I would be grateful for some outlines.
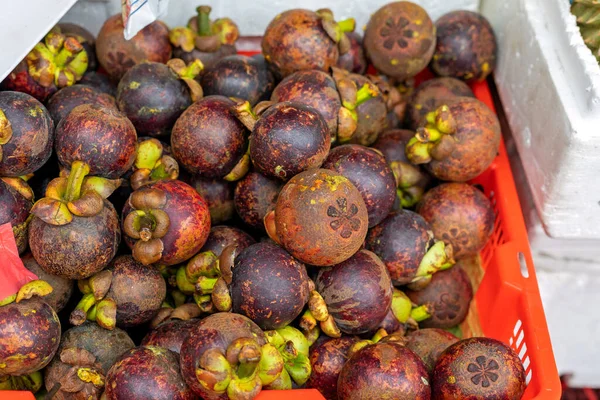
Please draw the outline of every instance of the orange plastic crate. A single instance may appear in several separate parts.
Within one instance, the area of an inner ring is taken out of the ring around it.
[[[517,352],[524,365],[528,385],[523,400],[558,400],[561,396],[561,385],[554,357],[531,254],[523,216],[504,142],[502,140],[498,155],[491,166],[471,183],[480,185],[491,200],[496,214],[494,232],[491,239],[481,253],[481,261],[485,274],[475,295],[475,300],[482,329],[485,335],[507,343]],[[302,389],[289,391],[262,391],[256,400],[321,400],[325,398],[315,389]],[[476,97],[495,111],[494,103],[487,82],[478,82],[470,85]],[[34,395],[26,392],[0,392],[0,400],[34,400]],[[417,82],[432,78],[428,70],[417,76]],[[240,52],[245,55],[254,55],[258,52]]]

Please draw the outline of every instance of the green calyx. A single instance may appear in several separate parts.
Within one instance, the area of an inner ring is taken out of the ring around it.
[[[163,155],[163,147],[161,142],[156,139],[152,138],[142,142],[139,144],[134,165],[134,171],[130,179],[130,182],[133,189],[136,190],[145,185],[156,182],[160,180],[177,179],[179,175],[179,168],[178,164],[174,158],[167,155]]]
[[[408,285],[411,290],[419,290],[424,288],[430,282],[432,275],[438,271],[449,269],[455,264],[455,260],[453,258],[453,250],[450,244],[446,245],[443,241],[438,241],[432,246],[431,246],[421,261],[417,270],[417,272],[411,283]]]
[[[456,123],[447,104],[442,106],[426,115],[426,125],[417,129],[415,136],[406,144],[406,155],[410,162],[417,165],[427,163],[433,160],[442,160],[450,156],[455,149],[456,141],[453,135],[457,131]]]
[[[203,64],[199,59],[195,59],[186,65],[184,61],[180,59],[175,58],[168,61],[167,65],[171,70],[174,73],[187,85],[192,102],[195,102],[203,97],[203,92],[202,88],[196,79],[197,76],[201,73],[204,68]]]
[[[278,351],[285,363],[285,369],[294,381],[299,385],[303,385],[309,378],[312,370],[309,358],[309,342],[302,332],[292,326],[288,326],[283,328],[265,332],[268,342],[274,346]]]
[[[371,339],[367,339],[359,340],[352,344],[348,352],[348,357],[352,356],[355,353],[368,345],[377,343],[384,338],[389,336],[388,332],[384,328],[379,328]]]
[[[6,144],[11,139],[13,131],[12,130],[12,126],[10,122],[3,111],[0,108],[0,161],[2,161],[3,153],[2,149],[2,145]]]
[[[38,43],[30,53],[26,57],[29,73],[36,82],[45,87],[49,87],[53,84],[60,88],[67,86],[71,86],[82,78],[86,71],[88,66],[88,56],[81,43],[74,38],[55,32],[51,32],[46,35],[43,42]]]
[[[239,29],[237,25],[229,18],[217,18],[211,25],[211,30],[212,34],[217,35],[219,39],[222,44],[233,45],[236,43],[239,37]]]
[[[40,199],[33,205],[31,213],[45,222],[52,225],[65,225],[71,222],[74,216],[83,217],[88,217],[96,215],[101,212],[104,207],[104,201],[120,184],[120,180],[110,180],[98,177],[86,177],[89,173],[89,167],[86,163],[79,161],[74,161],[67,178],[63,177],[55,178],[48,184],[44,198]]]
[[[417,323],[431,317],[426,306],[422,306],[414,307],[410,299],[405,293],[398,289],[394,288],[393,293],[391,308],[393,314],[400,323],[409,325],[414,327],[418,327]]]
[[[42,297],[50,294],[53,290],[52,286],[45,281],[41,280],[34,280],[27,283],[20,288],[18,292],[13,295],[9,296],[4,299],[0,300],[0,307],[14,302],[18,303],[23,300],[30,299],[34,296],[38,296]]]
[[[95,321],[102,327],[111,331],[116,325],[116,316],[117,304],[112,298],[106,297],[109,291],[112,281],[112,271],[108,270],[104,270],[99,272],[87,279],[78,281],[78,286],[83,295],[81,300],[71,314],[69,320],[72,325],[82,325],[86,320]]]
[[[600,3],[595,0],[573,0],[571,8],[571,12],[576,18],[583,39],[585,44],[592,52],[596,59],[600,61],[600,55],[599,51],[600,45],[600,30],[598,29],[600,26]]]
[[[320,9],[315,12],[320,18],[322,27],[330,38],[337,44],[340,54],[344,54],[350,49],[350,43],[345,33],[354,31],[356,24],[354,19],[350,18],[340,22],[335,22],[333,12],[329,9]]]
[[[37,371],[27,375],[17,376],[10,376],[8,375],[0,377],[0,391],[6,391],[10,390],[17,391],[28,391],[34,393],[38,392],[41,388],[43,384],[43,374],[39,371]]]

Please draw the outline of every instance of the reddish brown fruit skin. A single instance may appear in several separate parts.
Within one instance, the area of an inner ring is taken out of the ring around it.
[[[81,84],[76,84],[64,88],[58,91],[55,95],[51,97],[47,104],[50,113],[56,126],[57,124],[70,113],[73,108],[83,104],[97,104],[107,108],[118,109],[114,97],[103,92],[96,88]]]
[[[298,103],[284,102],[276,104],[263,113],[254,128],[250,141],[250,154],[254,167],[266,177],[275,178],[286,181],[300,172],[315,168],[319,168],[326,158],[331,146],[330,137],[326,122],[319,112],[313,108]]]
[[[399,344],[391,342],[368,345],[352,355],[343,367],[338,379],[338,398],[346,400],[377,399],[429,400],[431,396],[431,390],[428,381],[428,374],[421,360],[415,353]]]
[[[51,156],[54,137],[54,125],[48,112],[44,106],[34,98],[24,93],[6,91],[0,93],[0,107],[11,124],[12,130],[12,136],[8,142],[2,146],[2,157],[0,161],[0,176],[20,176],[30,174],[42,167]]]
[[[240,229],[227,226],[214,226],[210,231],[209,237],[200,252],[208,251],[212,251],[216,256],[220,256],[223,250],[230,245],[236,245],[239,253],[247,247],[257,242],[249,235]]]
[[[79,82],[79,84],[86,85],[92,87],[112,96],[116,96],[117,88],[116,84],[111,81],[109,77],[105,74],[94,71],[88,71]]]
[[[315,281],[316,289],[324,299],[329,313],[334,319],[340,330],[347,334],[360,334],[375,330],[385,318],[392,300],[392,287],[389,275],[385,266],[375,254],[366,250],[361,250],[347,260],[335,266],[320,269]]]
[[[197,253],[207,240],[210,230],[211,222],[207,203],[194,188],[183,182],[176,180],[164,180],[142,187],[149,189],[158,189],[165,192],[167,198],[166,203],[162,210],[169,214],[170,224],[166,234],[161,239],[164,246],[161,259],[156,263],[160,265],[174,265],[187,260]],[[127,215],[133,210],[128,201],[123,210],[123,216]],[[125,240],[128,246],[133,247],[135,241],[126,235]]]
[[[440,161],[433,160],[425,165],[426,169],[439,179],[447,181],[464,182],[476,177],[487,169],[492,163],[498,152],[501,136],[501,131],[498,119],[494,113],[483,103],[477,99],[461,97],[447,102],[458,128],[454,135],[456,147],[450,156]]]
[[[120,242],[121,236],[118,215],[109,201],[104,200],[104,209],[98,214],[91,217],[83,217],[73,216],[73,220],[69,224],[61,226],[50,225],[35,217],[31,221],[29,228],[29,243],[32,254],[41,267],[48,273],[71,279],[84,279],[98,272],[106,267],[115,255]]]
[[[39,370],[46,366],[54,355],[59,345],[61,330],[61,326],[58,317],[52,307],[35,295],[32,299],[24,300],[19,303],[14,302],[0,307],[0,363],[2,367],[2,375],[11,375],[15,376],[26,375]]]
[[[110,369],[107,374],[105,394],[108,400],[145,399],[157,399],[192,400],[196,397],[186,385],[179,370],[179,361],[176,354],[169,350],[152,346],[145,346],[132,349],[125,353]]]
[[[270,179],[257,172],[250,172],[241,180],[237,184],[235,190],[234,199],[235,209],[244,222],[253,228],[264,232],[264,226],[263,219],[271,207],[275,205],[280,190],[282,186],[281,182],[273,179]]]
[[[194,174],[199,174],[207,178],[222,178],[230,172],[245,153],[247,148],[247,130],[229,109],[236,104],[231,100],[223,96],[207,96],[191,105],[180,117],[176,122],[172,130],[171,143],[173,154],[182,167]]]
[[[347,32],[345,33],[349,40],[351,45],[349,51],[340,55],[337,64],[337,66],[353,73],[364,75],[368,65],[363,47],[363,38],[359,33],[353,32]]]
[[[469,310],[469,306],[473,296],[473,290],[469,278],[463,269],[458,264],[447,270],[438,272],[434,274],[430,283],[425,289],[418,291],[405,290],[411,301],[418,305],[427,305],[431,317],[421,322],[419,327],[426,328],[439,328],[443,329],[453,327],[461,323],[465,318]]]
[[[318,111],[325,120],[328,126],[329,131],[333,140],[337,138],[338,122],[338,116],[341,105],[341,101],[336,84],[332,77],[325,72],[317,70],[305,70],[296,72],[288,76],[277,85],[272,93],[271,100],[277,103],[288,101],[305,105],[313,108]]]
[[[0,90],[21,92],[29,95],[41,102],[43,102],[54,94],[58,89],[53,83],[49,87],[45,87],[36,82],[29,73],[27,62],[23,59],[4,80],[0,84]]]
[[[256,59],[240,55],[231,55],[223,58],[216,62],[214,66],[204,72],[201,80],[201,84],[205,95],[222,95],[228,97],[233,97],[246,100],[253,106],[260,101],[268,99],[275,85],[275,81],[272,73]]]
[[[193,328],[199,321],[193,319],[191,320],[171,320],[163,323],[149,332],[144,338],[141,343],[141,346],[158,346],[169,350],[175,353],[179,354],[184,340],[185,340]]]
[[[296,71],[317,69],[328,72],[331,67],[336,65],[339,55],[337,44],[330,38],[322,27],[321,21],[315,12],[303,9],[293,9],[284,12],[275,17],[266,28],[262,43],[262,51],[267,61],[272,64],[280,73],[284,77]]]
[[[215,64],[221,59],[228,56],[235,55],[237,51],[235,46],[224,44],[216,52],[203,52],[195,48],[190,52],[186,52],[180,48],[173,48],[173,58],[181,58],[187,65],[197,59],[198,59],[202,62],[205,71],[214,67]]]
[[[260,328],[248,318],[242,315],[227,312],[213,314],[203,319],[192,329],[182,345],[180,354],[181,366],[181,372],[185,381],[194,394],[205,399],[211,399],[228,400],[227,394],[219,395],[203,387],[198,381],[195,370],[200,364],[200,360],[205,351],[215,348],[221,350],[225,355],[227,347],[235,340],[239,338],[254,338],[260,347],[266,343],[264,334]]]
[[[417,212],[431,225],[435,238],[453,246],[454,259],[460,259],[476,255],[483,249],[493,232],[495,216],[492,206],[488,198],[480,191],[471,185],[463,183],[446,183],[429,190],[417,206]]]
[[[57,313],[61,311],[68,302],[73,292],[75,282],[69,279],[48,273],[42,269],[30,253],[29,253],[20,258],[27,269],[35,274],[39,279],[49,283],[53,290],[51,293],[43,297],[44,301],[52,307]]]
[[[121,327],[129,327],[139,325],[152,319],[161,307],[166,295],[166,283],[159,271],[151,266],[145,266],[135,260],[129,255],[116,257],[109,268],[112,272],[112,282],[106,297],[114,300],[117,305],[117,325]]]
[[[309,291],[307,274],[305,266],[296,260],[282,248],[274,244],[262,242],[249,246],[236,257],[230,289],[232,301],[232,311],[246,316],[256,323],[263,330],[279,329],[288,325],[300,314],[308,300]]]
[[[73,348],[86,350],[95,356],[100,368],[99,372],[106,374],[109,369],[123,353],[131,349],[135,346],[133,342],[126,332],[118,328],[111,330],[104,329],[92,322],[87,322],[82,325],[69,328],[62,336],[57,354],[45,370],[44,379],[46,390],[50,391],[69,371],[73,366],[62,362],[59,356],[64,349]],[[90,400],[89,394],[93,400],[98,400],[103,390],[94,390],[91,384],[86,384],[87,388],[73,392],[68,392],[60,388],[53,400]]]
[[[390,274],[394,286],[401,286],[410,283],[415,276],[420,263],[432,242],[431,226],[418,214],[408,210],[402,210],[392,213],[381,223],[370,230],[366,242],[366,247],[378,255],[385,264]]]
[[[392,309],[390,308],[387,313],[385,317],[377,329],[381,328],[390,334],[397,332],[405,333],[406,329],[405,325],[400,322],[393,313]],[[371,332],[374,334],[376,332]]]
[[[414,131],[402,129],[391,129],[383,132],[379,136],[377,140],[371,147],[380,151],[384,156],[388,163],[397,161],[409,163],[405,150],[406,143],[415,135]]]
[[[28,227],[29,223],[27,220],[31,209],[33,205],[33,201],[27,199],[4,181],[0,180],[0,204],[3,204],[0,208],[0,225],[7,223],[11,223],[13,232],[19,253],[23,253],[27,247]]]
[[[72,162],[78,160],[87,163],[90,168],[90,175],[95,175],[113,179],[117,178],[129,171],[135,160],[137,145],[137,136],[134,126],[125,115],[115,109],[107,108],[97,104],[84,104],[74,108],[68,115],[61,120],[56,129],[56,135],[55,148],[59,161],[63,167],[70,168]]]
[[[356,342],[356,338],[348,336],[337,338],[330,338],[311,347],[309,357],[312,369],[311,375],[306,384],[306,388],[312,388],[316,389],[328,400],[337,400],[337,384],[339,374],[348,358],[347,354],[351,346]]]
[[[360,193],[348,179],[332,171],[323,169],[315,169],[298,174],[283,187],[278,197],[275,210],[275,220],[278,237],[283,247],[296,258],[308,264],[320,266],[330,266],[343,262],[357,252],[363,244],[368,228],[368,216],[365,204]]]
[[[369,148],[358,145],[342,145],[331,150],[328,157],[324,163],[323,168],[335,171],[346,177],[354,184],[361,194],[367,208],[370,228],[377,225],[389,214],[396,198],[396,190],[395,178],[384,157]]]
[[[356,109],[358,118],[356,130],[350,139],[350,143],[360,144],[368,147],[376,141],[380,133],[384,131],[387,127],[387,116],[388,112],[384,98],[378,88],[374,84],[370,84],[375,87],[377,95],[362,103]],[[369,82],[369,79],[357,74],[350,74],[350,78],[355,82],[359,89]]]
[[[439,77],[421,83],[416,89],[408,105],[407,118],[409,127],[416,129],[424,118],[427,113],[435,110],[443,104],[445,100],[460,97],[475,97],[472,91],[468,85],[462,81],[451,77]]]
[[[188,87],[171,69],[162,63],[154,62],[144,62],[134,66],[125,73],[119,83],[117,91],[117,103],[119,108],[130,120],[139,134],[151,134],[160,136],[168,134],[178,118],[192,102]]]
[[[151,61],[165,63],[171,58],[171,45],[168,36],[168,27],[160,21],[155,21],[144,28],[130,40],[125,40],[123,33],[124,28],[121,15],[117,14],[107,19],[98,34],[96,45],[96,52],[100,65],[104,68],[114,81],[119,81],[128,69],[144,61]]]
[[[229,220],[235,215],[234,198],[234,186],[232,183],[218,179],[206,179],[198,175],[194,175],[190,180],[190,185],[194,187],[199,194],[205,199],[208,204],[212,224],[219,224]]]
[[[436,21],[437,37],[436,47],[431,66],[437,75],[450,76],[466,80],[474,79],[482,81],[493,71],[496,63],[497,44],[493,30],[487,19],[478,13],[467,11],[453,11],[442,16]]]
[[[413,351],[422,359],[429,374],[432,374],[435,366],[441,354],[451,345],[459,341],[457,337],[445,330],[432,328],[427,329],[427,328],[410,332],[407,336],[408,340],[406,347]]]
[[[426,11],[416,4],[406,1],[399,1],[385,5],[372,15],[365,30],[364,45],[368,57],[378,70],[401,81],[413,76],[425,68],[433,56],[436,41],[434,25]]]
[[[525,372],[518,356],[513,350],[501,342],[491,338],[477,337],[462,340],[448,348],[441,356],[434,370],[432,383],[433,397],[440,400],[461,398],[469,400],[484,399],[520,400],[526,388]],[[455,378],[451,384],[451,377]]]

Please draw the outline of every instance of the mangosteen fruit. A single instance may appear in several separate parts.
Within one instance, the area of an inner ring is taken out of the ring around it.
[[[186,27],[176,27],[169,32],[169,39],[174,48],[173,51],[174,57],[180,58],[188,63],[196,60],[200,60],[206,69],[210,69],[221,59],[228,56],[235,55],[237,52],[235,44],[239,36],[239,30],[236,24],[229,18],[219,18],[213,21],[210,20],[211,7],[207,5],[202,5],[196,8],[197,14],[190,18]]]
[[[333,266],[346,260],[356,253],[361,247],[367,234],[368,224],[367,208],[358,189],[345,177],[333,171],[322,169],[312,169],[296,175],[283,187],[279,195],[274,209],[265,216],[265,228],[271,239],[279,244],[293,256],[304,263],[317,266]]]
[[[405,119],[408,105],[411,95],[414,89],[414,79],[409,79],[399,83],[393,79],[381,74],[374,75],[368,74],[365,76],[377,86],[383,97],[387,108],[387,127],[391,129],[400,127]]]
[[[187,337],[192,329],[199,321],[195,319],[185,320],[174,319],[165,322],[148,332],[140,344],[143,346],[155,346],[167,349],[179,355],[183,342]]]
[[[426,115],[425,119],[417,130],[414,138],[409,141],[406,147],[406,153],[409,160],[416,165],[423,164],[428,171],[440,180],[464,182],[477,177],[489,167],[498,153],[501,137],[500,125],[497,117],[485,104],[476,99],[464,97],[458,97],[447,101],[444,105]]]
[[[397,398],[417,400],[429,400],[431,396],[431,390],[427,371],[421,359],[412,351],[396,342],[369,344],[353,354],[344,365],[339,375],[337,386],[337,398],[350,400],[357,399],[372,399]]]
[[[180,165],[190,173],[200,175],[206,178],[223,178],[229,181],[239,180],[248,171],[250,160],[247,154],[247,131],[244,125],[240,122],[231,109],[235,105],[234,101],[223,96],[207,96],[192,104],[179,118],[172,129],[171,144],[173,155]]]
[[[354,184],[361,194],[367,208],[369,228],[379,224],[389,213],[393,207],[396,196],[396,184],[394,176],[384,157],[374,150],[360,145],[350,144],[337,147],[331,150],[328,157],[324,163],[323,168],[332,170],[346,177]]]
[[[345,32],[350,44],[348,51],[344,54],[340,54],[338,61],[336,66],[356,74],[365,74],[368,65],[363,46],[363,38],[358,32]]]
[[[406,347],[413,351],[422,359],[429,374],[432,374],[435,366],[441,354],[450,346],[459,341],[459,339],[451,333],[442,329],[430,328],[426,328],[409,332],[406,336],[407,340]]]
[[[525,372],[519,356],[509,347],[498,340],[482,337],[476,337],[459,341],[450,347],[441,355],[433,373],[432,390],[434,399],[476,398],[481,399],[501,399],[516,400],[521,399],[526,387]]]
[[[391,77],[402,80],[415,76],[427,66],[434,53],[436,41],[436,29],[428,14],[420,5],[407,1],[397,1],[383,6],[372,15],[367,24],[364,37],[364,47],[368,57],[376,69]]]
[[[106,376],[106,387],[104,395],[109,400],[148,399],[192,400],[196,397],[187,386],[181,375],[177,354],[167,349],[154,346],[142,346],[129,350],[122,355],[109,370]]]
[[[53,357],[59,346],[61,331],[61,325],[55,311],[42,297],[52,292],[52,288],[48,283],[38,280],[33,280],[22,286],[17,293],[4,299],[0,300],[0,344],[0,364],[2,368],[2,376],[16,376],[29,375],[45,367]]]
[[[396,192],[398,200],[398,205],[404,208],[412,208],[420,201],[426,189],[431,183],[431,179],[429,175],[422,167],[411,164],[406,155],[405,148],[407,143],[414,135],[414,131],[399,129],[391,129],[383,132],[372,146],[375,149],[381,152],[390,166],[396,182]]]
[[[224,249],[230,246],[234,245],[238,252],[242,251],[247,247],[257,242],[249,234],[238,228],[222,225],[220,226],[214,226],[211,228],[209,236],[201,250],[201,252],[205,252],[210,251],[214,253],[216,257],[220,257]]]
[[[111,96],[115,97],[117,93],[117,85],[111,81],[108,75],[94,71],[88,71],[82,78],[79,82],[80,84],[89,86],[99,90]]]
[[[96,41],[96,53],[99,63],[114,81],[119,81],[128,69],[144,61],[165,63],[171,58],[172,50],[169,40],[169,34],[167,26],[159,20],[150,23],[140,31],[130,40],[126,40],[124,36],[124,26],[121,14],[116,14],[107,19],[101,28]]]
[[[206,95],[221,95],[227,97],[241,99],[249,102],[252,107],[260,101],[268,99],[275,85],[275,80],[273,75],[264,64],[253,58],[241,55],[231,55],[218,60],[212,67],[204,72],[201,78],[202,89]]]
[[[88,176],[90,170],[88,165],[80,161],[74,161],[67,177],[56,178],[49,183],[46,192],[46,196],[35,203],[31,211],[34,216],[29,227],[29,245],[36,262],[48,273],[71,279],[84,279],[105,268],[115,255],[121,238],[118,216],[112,204],[106,199],[119,185],[121,181]]]
[[[284,361],[278,350],[266,340],[265,335],[258,326],[247,317],[233,313],[216,313],[203,319],[192,329],[182,345],[180,355],[182,376],[195,395],[207,398],[255,398],[263,387],[272,383],[281,375],[284,368]]]
[[[320,322],[321,330],[326,334],[333,337],[340,336],[340,331],[347,334],[361,334],[376,330],[385,317],[391,305],[392,297],[392,286],[389,274],[383,262],[372,252],[365,250],[360,250],[350,258],[341,263],[331,267],[321,268],[315,280],[315,289],[317,293],[311,292],[311,298],[309,302],[309,308],[314,317]]]
[[[55,126],[76,107],[83,104],[97,104],[107,108],[118,109],[114,97],[93,87],[82,84],[75,84],[61,89],[54,95],[50,99],[47,104],[51,116],[54,122]]]
[[[119,108],[133,124],[138,134],[150,134],[154,136],[163,136],[169,134],[175,122],[187,107],[202,97],[202,89],[195,79],[202,69],[202,64],[196,61],[186,65],[181,59],[170,59],[166,65],[160,62],[142,62],[130,68],[123,76],[119,82],[116,99]]]
[[[3,206],[0,210],[0,225],[7,223],[11,224],[17,247],[20,254],[26,250],[28,242],[29,213],[33,205],[33,192],[25,180],[18,178],[0,178],[0,202]]]
[[[418,213],[428,222],[436,239],[441,240],[448,244],[452,245],[454,257],[460,259],[477,255],[484,247],[493,233],[494,228],[495,214],[490,201],[482,192],[470,184],[462,183],[444,183],[430,190],[426,193],[417,207]]]
[[[447,13],[438,19],[435,23],[437,35],[436,46],[431,65],[434,72],[442,76],[449,76],[465,80],[474,80],[483,81],[495,68],[497,53],[497,45],[494,31],[487,19],[482,15],[476,12],[460,10]]]
[[[82,46],[87,55],[88,61],[88,66],[87,71],[96,71],[98,67],[98,63],[95,50],[95,38],[93,34],[82,26],[76,24],[63,22],[56,25],[51,31],[54,32],[63,34],[66,38],[71,37],[77,40]]]
[[[63,277],[47,273],[37,262],[30,253],[29,253],[20,258],[26,268],[32,272],[40,279],[48,283],[52,287],[53,291],[44,297],[44,301],[48,304],[58,313],[66,306],[74,290],[74,286],[75,282],[73,280]]]
[[[291,326],[288,326],[278,329],[265,332],[266,340],[276,348],[284,361],[284,369],[290,378],[289,382],[301,387],[305,384],[311,375],[312,371],[312,367],[309,358],[309,343],[307,339],[301,331]],[[291,389],[295,386],[291,385],[285,389]]]
[[[69,168],[74,161],[81,161],[87,164],[92,175],[113,179],[118,178],[127,172],[132,166],[135,160],[137,145],[137,135],[133,125],[126,116],[117,110],[96,104],[83,104],[76,107],[65,117],[61,120],[56,129],[55,150],[61,165],[65,168]]]
[[[220,224],[230,220],[235,215],[234,194],[234,185],[230,182],[219,179],[214,179],[204,178],[199,175],[193,175],[189,181],[190,185],[195,188],[198,193],[204,198],[208,205],[212,224]]]
[[[331,146],[331,142],[327,124],[319,112],[313,108],[299,103],[285,102],[274,104],[264,110],[258,115],[251,109],[248,102],[240,102],[235,106],[235,111],[240,119],[252,133],[250,139],[249,152],[254,169],[269,178],[274,178],[286,181],[297,174],[308,169],[319,168],[326,158]]]
[[[429,112],[434,111],[439,107],[443,105],[446,100],[458,97],[475,97],[469,86],[464,82],[458,79],[450,77],[438,77],[423,82],[416,88],[409,103],[407,117],[408,126],[414,130],[418,128],[421,122]]]
[[[39,42],[4,80],[0,85],[0,89],[25,93],[32,96],[41,102],[45,101],[60,88],[72,85],[82,78],[88,67],[88,56],[81,43],[74,37],[51,31]]]
[[[254,229],[260,231],[264,231],[264,218],[267,213],[274,206],[283,183],[278,180],[268,178],[258,172],[250,172],[241,180],[237,182],[234,194],[234,202],[235,210],[244,222]]]
[[[0,176],[7,177],[14,177],[27,175],[36,171],[47,162],[51,155],[54,138],[54,125],[47,109],[37,100],[28,94],[3,90],[0,94]]]
[[[434,242],[433,233],[430,226],[423,217],[413,211],[402,210],[392,213],[378,225],[370,229],[366,242],[366,247],[378,255],[385,264],[389,272],[394,285],[399,286],[410,284],[427,283],[436,271],[450,268],[454,263],[452,245],[447,245],[442,241]]]
[[[47,390],[55,393],[53,399],[58,400],[99,400],[104,390],[106,373],[121,355],[135,346],[133,342],[126,332],[118,328],[110,331],[102,328],[94,323],[89,322],[69,329],[62,336],[57,354],[52,360],[45,371],[44,383]]]
[[[465,271],[458,266],[446,270],[438,272],[434,274],[430,282],[424,289],[415,291],[407,289],[406,294],[412,302],[420,306],[425,306],[431,317],[421,322],[420,325],[423,328],[438,328],[442,329],[454,327],[459,324],[466,318],[473,295],[473,291],[471,283]]]
[[[224,282],[215,282],[214,286],[204,290],[199,294],[208,294],[213,293],[212,299],[217,309],[221,311],[232,311],[248,317],[262,329],[267,330],[283,328],[299,316],[308,300],[309,294],[309,283],[305,266],[280,247],[274,244],[261,242],[249,246],[236,256],[230,275],[223,273],[220,279]],[[222,269],[226,266],[220,265]]]
[[[108,268],[83,281],[79,281],[79,286],[83,294],[83,298],[71,314],[70,321],[72,325],[80,325],[87,320],[94,320],[105,329],[114,329],[115,325],[122,327],[130,327],[142,324],[152,319],[161,307],[166,295],[166,284],[160,272],[152,267],[147,267],[136,261],[129,255],[117,256]]]
[[[133,257],[144,265],[155,264],[170,266],[186,261],[199,251],[206,241],[210,230],[210,216],[207,203],[194,188],[183,182],[176,180],[161,180],[142,187],[131,194],[123,210],[123,229],[127,245],[132,249]]]
[[[309,357],[312,369],[311,375],[305,387],[316,389],[328,400],[337,400],[337,386],[339,374],[349,357],[348,352],[357,339],[352,336],[343,336],[339,338],[328,338],[310,348],[310,355]]]
[[[350,41],[344,33],[354,31],[356,21],[349,19],[338,23],[334,20],[333,13],[328,9],[321,9],[315,12],[304,9],[292,9],[277,15],[269,24],[263,36],[262,45],[262,52],[269,63],[284,77],[301,70],[311,70],[315,69],[327,72],[329,68],[336,65],[340,54],[346,53],[350,47]]]

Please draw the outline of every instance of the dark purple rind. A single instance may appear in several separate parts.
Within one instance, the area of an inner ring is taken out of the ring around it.
[[[104,107],[118,109],[114,97],[103,92],[96,88],[82,84],[76,84],[61,89],[53,96],[50,99],[47,104],[48,109],[53,119],[55,126],[65,117],[70,113],[73,108],[83,104],[97,104]]]
[[[316,344],[311,347],[309,357],[312,369],[310,377],[305,387],[316,389],[328,400],[337,400],[337,384],[339,375],[348,358],[348,352],[350,348],[358,339],[351,336],[344,336],[339,338],[329,338]]]
[[[279,192],[282,186],[280,181],[268,178],[257,172],[250,172],[241,180],[236,184],[234,195],[234,200],[235,210],[244,222],[253,228],[260,231],[264,231],[264,224],[263,220],[269,209],[275,205]]]
[[[250,235],[238,228],[223,225],[221,226],[213,226],[210,231],[208,238],[201,250],[201,252],[208,251],[212,251],[216,256],[220,256],[223,250],[230,245],[236,245],[238,253],[256,242]]]

